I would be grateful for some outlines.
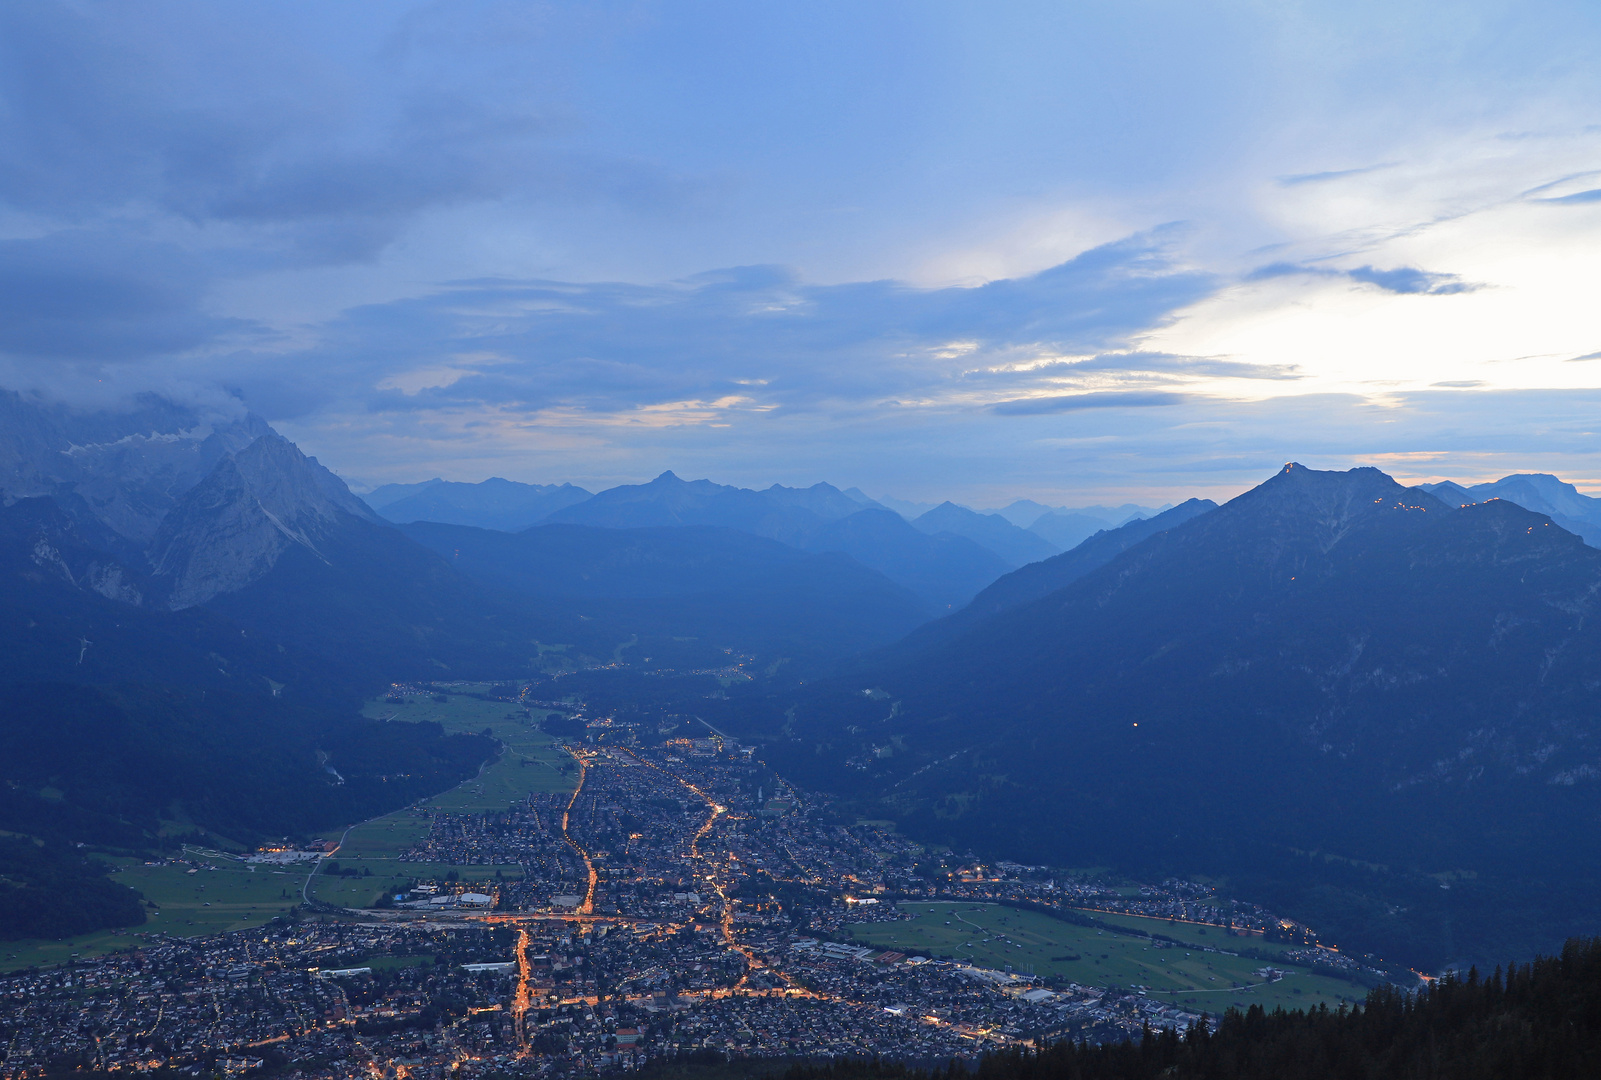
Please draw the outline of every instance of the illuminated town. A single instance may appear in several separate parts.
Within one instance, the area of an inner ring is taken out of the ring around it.
[[[1205,1005],[1139,984],[1102,985],[953,953],[926,955],[873,946],[870,939],[922,917],[975,928],[965,947],[987,957],[1022,944],[963,917],[981,909],[1067,917],[1097,935],[1119,930],[1096,919],[1136,916],[1155,927],[1211,929],[1216,944],[1183,951],[1249,969],[1248,946],[1272,929],[1307,939],[1254,977],[1264,985],[1294,973],[1372,979],[1381,973],[1310,941],[1309,932],[1251,906],[1217,901],[1208,888],[1180,881],[1136,890],[1012,863],[985,866],[952,853],[930,853],[882,823],[853,823],[776,776],[747,748],[717,736],[648,740],[637,730],[604,722],[564,747],[578,765],[572,793],[535,792],[499,813],[449,813],[413,807],[418,839],[395,858],[400,866],[459,866],[444,880],[419,877],[372,908],[343,908],[316,900],[265,925],[208,937],[182,938],[149,931],[141,948],[0,978],[5,1077],[39,1076],[62,1067],[141,1071],[166,1067],[197,1076],[265,1071],[302,1077],[531,1075],[637,1069],[654,1060],[695,1052],[778,1058],[884,1057],[928,1063],[1043,1038],[1111,1038],[1202,1023]],[[251,856],[278,866],[302,860],[328,875],[349,855],[327,842]],[[1142,932],[1128,946],[1161,956],[1186,948],[1176,937]],[[191,856],[188,873],[207,874],[223,855]],[[1227,983],[1248,990],[1250,975]]]

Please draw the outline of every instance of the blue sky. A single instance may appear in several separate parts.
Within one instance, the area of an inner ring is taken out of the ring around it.
[[[502,476],[600,486],[674,471],[742,484],[831,482],[904,497],[995,504],[1026,495],[1057,504],[1233,494],[1292,458],[1321,468],[1375,463],[1405,477],[1477,479],[1540,469],[1600,490],[1601,302],[1601,8],[1585,3],[646,3],[8,4],[0,20],[0,383],[82,401],[109,402],[150,387],[223,407],[240,398],[354,482]]]

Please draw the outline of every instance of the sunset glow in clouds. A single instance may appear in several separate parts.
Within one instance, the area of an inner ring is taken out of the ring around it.
[[[1593,415],[1601,400],[1601,107],[1594,5],[1123,4],[468,4],[107,6],[67,3],[0,12],[0,323],[0,383],[99,402],[147,389],[254,408],[355,482],[489,476],[607,485],[673,470],[734,483],[839,483],[892,494],[995,504],[1020,495],[1061,502],[1232,493],[1292,458],[1320,468],[1384,460],[1402,476],[1478,479],[1537,469],[1601,488]]]

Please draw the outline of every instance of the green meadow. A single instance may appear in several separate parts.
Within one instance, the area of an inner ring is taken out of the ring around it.
[[[57,966],[79,957],[88,958],[139,947],[148,943],[140,934],[148,936],[159,919],[152,919],[149,924],[128,930],[109,930],[57,940],[43,939],[28,939],[0,942],[0,972],[9,972],[28,968]]]
[[[577,781],[577,765],[537,726],[548,710],[533,709],[529,718],[524,717],[520,706],[472,697],[462,693],[446,693],[447,702],[435,702],[430,695],[410,695],[402,705],[378,699],[367,702],[362,712],[367,716],[413,722],[428,721],[439,723],[447,732],[478,733],[487,729],[504,744],[503,752],[476,777],[426,802],[428,807],[453,812],[501,811],[533,792],[570,792]]]
[[[522,876],[519,866],[457,866],[449,864],[400,862],[398,856],[427,836],[433,812],[471,813],[504,811],[534,792],[569,793],[577,783],[578,771],[575,761],[537,726],[548,710],[533,709],[531,718],[523,717],[521,707],[446,691],[444,702],[434,701],[432,695],[411,695],[401,704],[375,699],[365,704],[364,713],[375,718],[438,722],[449,732],[478,733],[487,729],[505,746],[499,756],[473,778],[421,804],[326,835],[344,837],[335,858],[340,866],[365,872],[360,876],[337,876],[319,872],[310,882],[309,893],[318,900],[349,907],[371,907],[380,896],[401,890],[412,880],[440,878],[454,871],[463,882],[492,882],[497,875],[514,880]],[[480,691],[488,686],[462,688]]]
[[[309,893],[317,900],[346,907],[359,908],[372,907],[383,895],[401,892],[414,880],[442,879],[454,871],[464,885],[478,884],[487,889],[493,887],[497,873],[505,880],[519,880],[522,875],[521,867],[516,865],[490,866],[462,866],[439,863],[398,862],[393,857],[345,861],[345,853],[341,852],[337,860],[341,868],[347,867],[371,871],[371,875],[343,876],[320,873],[310,881]]]
[[[846,926],[853,938],[865,944],[902,952],[952,958],[988,968],[1030,973],[1091,986],[1146,987],[1152,997],[1209,1013],[1258,1004],[1269,1010],[1362,1001],[1365,988],[1277,961],[1274,966],[1290,972],[1278,983],[1265,983],[1253,973],[1264,961],[1160,943],[1131,934],[1068,923],[1042,913],[965,901],[901,903],[901,911],[916,914],[916,919]],[[1246,940],[1224,937],[1219,930],[1211,947],[1228,951],[1230,943],[1245,947]],[[1146,929],[1178,938],[1163,920],[1146,920]]]
[[[182,938],[220,933],[265,923],[299,905],[306,869],[248,865],[218,858],[216,870],[203,869],[192,872],[183,865],[147,866],[132,860],[114,860],[113,880],[135,889],[156,906],[147,910],[147,923],[124,931],[105,931],[57,941],[31,940],[0,943],[0,970],[59,964],[77,955],[89,957],[141,945],[138,934],[164,933]]]
[[[505,747],[478,775],[420,805],[354,825],[331,827],[319,835],[345,841],[334,859],[342,867],[371,872],[351,877],[318,873],[307,883],[311,864],[279,868],[214,859],[218,869],[189,874],[186,866],[146,866],[134,860],[115,860],[114,879],[136,889],[155,904],[143,926],[58,940],[28,940],[0,943],[0,971],[53,964],[139,946],[140,934],[163,933],[186,937],[218,933],[262,924],[300,904],[303,889],[317,900],[349,907],[367,907],[415,879],[442,878],[454,870],[462,882],[492,883],[497,873],[508,880],[520,877],[521,867],[401,863],[397,857],[427,834],[433,811],[464,812],[503,811],[532,792],[571,792],[578,778],[576,763],[536,726],[547,712],[536,708],[528,719],[519,707],[456,693],[439,703],[429,695],[414,695],[398,706],[377,698],[365,704],[364,713],[370,717],[439,722],[448,732],[491,732]],[[489,685],[460,688],[482,692]]]
[[[1267,941],[1259,934],[1242,932],[1230,936],[1223,928],[1156,918],[1108,913],[1096,910],[1084,910],[1085,914],[1101,922],[1145,933],[1159,934],[1190,945],[1228,950],[1250,949],[1256,952],[1279,956],[1295,946]]]

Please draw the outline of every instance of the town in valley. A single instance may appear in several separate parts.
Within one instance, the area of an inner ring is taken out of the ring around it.
[[[32,964],[0,977],[1,1076],[21,1079],[67,1068],[313,1077],[456,1077],[628,1071],[691,1052],[792,1059],[881,1057],[931,1064],[1049,1039],[1114,1039],[1213,1022],[1226,1008],[1359,1002],[1370,987],[1407,976],[1318,942],[1310,929],[1191,881],[1138,885],[1100,873],[996,861],[920,845],[887,822],[851,819],[828,799],[796,788],[763,764],[760,753],[703,725],[627,723],[560,702],[578,722],[552,738],[544,759],[517,754],[540,727],[529,691],[456,686],[394,686],[390,703],[461,701],[512,724],[495,767],[528,789],[496,807],[489,772],[463,786],[472,799],[434,798],[330,838],[302,838],[254,852],[187,846],[181,856],[117,873],[162,875],[223,904],[229,881],[276,882],[293,903],[235,929],[195,934],[161,909],[118,950]]]

